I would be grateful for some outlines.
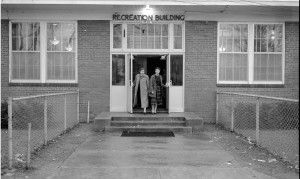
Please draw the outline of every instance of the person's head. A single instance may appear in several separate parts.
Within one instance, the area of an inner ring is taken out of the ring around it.
[[[158,67],[155,68],[155,73],[158,74],[160,73],[160,68]]]
[[[139,74],[144,74],[144,68],[140,68],[139,72],[141,73]]]

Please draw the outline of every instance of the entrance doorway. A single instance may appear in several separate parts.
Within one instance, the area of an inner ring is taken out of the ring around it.
[[[140,67],[145,69],[145,74],[147,74],[150,80],[150,77],[156,72],[154,72],[156,67],[159,67],[161,70],[160,75],[162,76],[163,84],[166,84],[167,78],[167,62],[166,58],[162,58],[161,59],[162,55],[148,55],[150,54],[144,55],[145,54],[141,55],[133,55],[132,68],[132,74],[133,80],[135,80],[135,76],[140,73],[139,72]],[[158,105],[157,112],[162,113],[166,113],[168,112],[167,107],[167,92],[165,88],[162,88],[162,94],[163,104],[159,106]],[[133,113],[143,112],[143,109],[141,109],[140,98],[139,100],[140,95],[138,95],[137,105],[133,108]],[[149,104],[147,110],[147,112],[151,112],[151,101],[149,96]],[[133,94],[134,94],[134,88],[133,90]]]
[[[111,53],[111,82],[110,105],[110,112],[127,112],[131,113],[143,110],[138,106],[133,109],[133,98],[134,90],[132,85],[136,75],[140,72],[138,71],[142,66],[145,70],[145,72],[150,78],[154,73],[155,67],[161,67],[161,74],[163,78],[163,84],[169,83],[167,88],[162,88],[164,95],[163,101],[163,105],[158,108],[157,112],[184,112],[184,54],[180,53],[156,54],[150,54],[116,53]],[[151,111],[150,99],[148,111],[152,112]]]

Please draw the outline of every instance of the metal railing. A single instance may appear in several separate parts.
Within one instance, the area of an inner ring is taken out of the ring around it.
[[[24,166],[26,164],[29,168],[30,158],[30,153],[38,149],[42,146],[54,141],[56,137],[65,132],[70,128],[79,123],[79,92],[70,92],[66,93],[60,93],[40,95],[13,98],[9,97],[8,102],[8,130],[2,133],[2,150],[1,158],[8,161],[2,161],[2,163],[7,162],[8,168]],[[6,151],[3,145],[8,146]]]
[[[293,163],[299,163],[299,100],[272,97],[268,96],[262,96],[249,94],[217,92],[216,109],[216,123],[247,138],[250,143],[253,142],[260,146],[265,148],[272,153],[281,157],[286,161]]]

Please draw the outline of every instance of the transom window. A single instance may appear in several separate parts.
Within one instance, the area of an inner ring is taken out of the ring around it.
[[[159,50],[172,50],[183,51],[183,24],[173,23],[155,23],[151,24],[141,23],[112,23],[112,50],[148,50],[152,49]]]
[[[284,58],[283,45],[284,41],[283,24],[261,24],[249,23],[245,24],[221,23],[219,25],[218,38],[219,36],[218,45],[218,83],[246,83],[251,84],[260,83],[283,84],[283,56]]]
[[[76,58],[77,54],[76,49],[76,39],[77,37],[76,22],[11,22],[11,48],[10,67],[10,81],[13,82],[43,82],[41,83],[50,82],[60,83],[62,82],[73,83],[77,81],[76,70],[77,62]]]

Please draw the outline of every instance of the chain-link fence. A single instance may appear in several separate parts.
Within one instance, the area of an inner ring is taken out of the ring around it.
[[[2,164],[6,165],[7,162],[8,168],[24,166],[27,159],[28,152],[32,152],[51,141],[58,136],[63,133],[68,129],[79,123],[79,92],[70,92],[68,93],[51,94],[13,98],[9,98],[8,103],[8,130],[3,130],[7,132],[2,132],[2,141],[6,147],[1,147],[2,151]],[[31,124],[31,134],[30,141],[28,142],[28,124]],[[28,151],[28,144],[30,147]]]
[[[271,152],[282,157],[285,160],[292,163],[299,163],[299,100],[253,95],[234,93],[217,92],[217,124],[221,124],[225,128],[240,134],[247,138],[250,143],[253,142],[265,148]]]

